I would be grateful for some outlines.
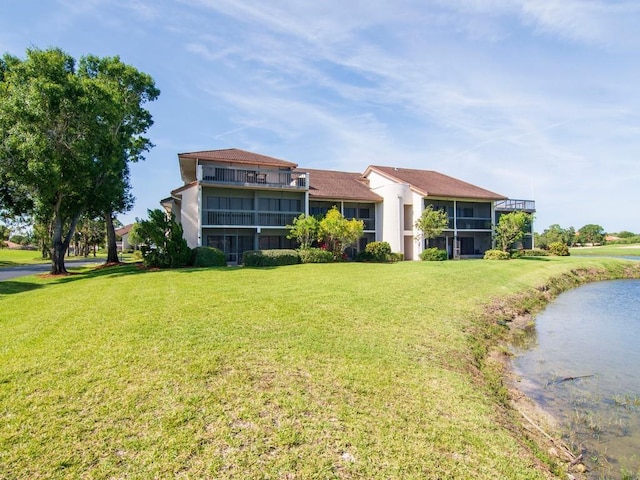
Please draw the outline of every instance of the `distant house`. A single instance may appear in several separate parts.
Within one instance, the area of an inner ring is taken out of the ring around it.
[[[118,249],[121,251],[125,251],[134,248],[129,242],[129,234],[134,224],[129,224],[121,228],[115,230],[116,235],[121,238],[121,241],[117,242]]]
[[[515,210],[536,211],[532,200],[511,200],[504,196],[434,171],[378,166],[369,166],[363,174],[328,170],[300,169],[295,163],[237,149],[225,149],[178,154],[183,185],[160,203],[182,224],[185,238],[190,247],[206,245],[224,250],[230,263],[239,263],[244,250],[294,248],[294,241],[287,239],[287,228],[299,214],[322,215],[335,205],[345,217],[364,220],[364,234],[356,250],[362,250],[369,241],[388,241],[394,252],[402,252],[407,260],[417,259],[425,246],[424,242],[416,242],[417,232],[414,225],[428,204],[449,214],[449,228],[429,244],[446,250],[454,258],[479,256],[492,246],[493,226],[501,214]]]

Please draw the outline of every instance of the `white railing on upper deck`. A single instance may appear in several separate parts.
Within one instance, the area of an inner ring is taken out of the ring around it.
[[[535,201],[531,200],[509,199],[497,201],[495,205],[495,209],[499,211],[522,211],[531,212],[535,211]]]
[[[200,165],[198,171],[198,180],[204,183],[219,184],[252,186],[255,187],[272,187],[302,190],[307,190],[309,185],[307,172],[301,172],[284,170],[257,168],[232,168],[216,166]]]

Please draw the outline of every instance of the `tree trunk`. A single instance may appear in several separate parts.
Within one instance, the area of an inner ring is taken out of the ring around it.
[[[55,215],[53,231],[53,239],[51,251],[51,267],[50,274],[55,275],[68,274],[64,261],[65,254],[67,251],[75,229],[78,220],[81,214],[81,211],[72,219],[66,237],[63,238],[63,222],[59,215]]]
[[[107,263],[119,263],[117,248],[115,231],[112,213],[109,209],[105,214],[107,237]]]
[[[64,242],[62,238],[62,221],[57,215],[54,222],[52,245],[50,252],[51,264],[50,274],[55,275],[65,274],[68,273],[64,262],[64,258],[68,245],[64,245]]]

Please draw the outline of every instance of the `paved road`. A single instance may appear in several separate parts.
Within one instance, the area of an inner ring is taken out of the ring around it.
[[[18,277],[44,273],[48,272],[52,266],[48,263],[46,264],[40,264],[11,267],[0,268],[0,281],[7,280]],[[81,259],[66,259],[64,263],[68,266],[81,266],[86,264],[101,263],[105,261],[103,258],[99,258],[95,259],[91,258],[85,258]]]

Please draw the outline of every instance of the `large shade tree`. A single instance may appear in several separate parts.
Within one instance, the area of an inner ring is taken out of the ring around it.
[[[557,224],[553,224],[544,230],[542,234],[536,235],[536,245],[541,248],[547,248],[550,244],[559,242],[569,246],[572,246],[575,240],[575,231],[574,227],[564,228]]]
[[[95,98],[100,99],[101,104],[100,108],[101,116],[96,129],[96,158],[100,167],[96,174],[95,190],[93,194],[92,210],[96,214],[103,214],[106,223],[107,239],[107,262],[118,262],[114,222],[114,214],[129,211],[133,203],[129,179],[129,163],[144,160],[144,153],[154,146],[144,135],[154,122],[150,113],[142,104],[155,100],[160,93],[151,77],[124,63],[117,57],[109,57],[101,58],[91,55],[81,59],[78,72],[81,78],[91,80]]]
[[[30,213],[37,222],[48,225],[51,232],[51,274],[65,273],[64,257],[79,219],[84,212],[109,211],[109,216],[130,206],[128,162],[137,160],[152,144],[141,136],[151,124],[151,116],[139,106],[144,101],[156,99],[158,93],[149,77],[141,74],[137,79],[134,70],[115,59],[82,58],[78,69],[74,59],[59,49],[40,50],[29,49],[25,60],[5,54],[0,63],[0,178],[4,187],[0,190],[0,208],[18,214]],[[139,89],[139,81],[146,85]]]
[[[599,225],[595,224],[587,224],[579,229],[578,240],[582,245],[588,244],[592,244],[592,245],[604,243],[605,239],[605,232],[603,227]]]

